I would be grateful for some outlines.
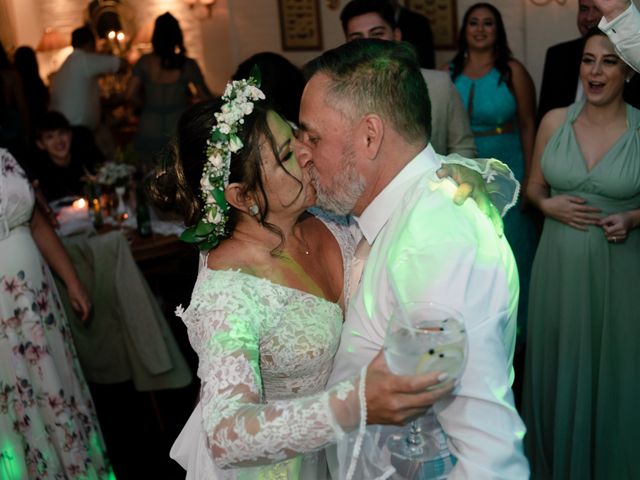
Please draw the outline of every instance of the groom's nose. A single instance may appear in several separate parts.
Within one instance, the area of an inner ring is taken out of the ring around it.
[[[301,168],[305,168],[307,166],[311,163],[312,159],[311,153],[308,147],[301,141],[297,139],[294,139],[292,148],[296,156],[296,158]]]

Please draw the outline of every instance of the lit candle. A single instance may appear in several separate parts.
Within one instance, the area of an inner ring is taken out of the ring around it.
[[[78,211],[87,209],[88,205],[87,206],[87,202],[84,198],[80,198],[76,200],[72,203],[72,205],[73,209]]]

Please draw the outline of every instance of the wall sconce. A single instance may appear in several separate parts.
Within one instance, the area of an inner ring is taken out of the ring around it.
[[[184,2],[188,5],[190,9],[192,9],[199,5],[205,7],[207,12],[207,17],[211,18],[211,15],[212,9],[216,2],[216,0],[184,0]]]
[[[56,30],[52,28],[46,28],[43,33],[36,48],[36,51],[41,52],[57,50],[64,48],[70,45],[70,42],[68,38],[66,38]]]
[[[549,4],[554,0],[530,0],[532,4],[533,4],[537,6],[544,6]],[[567,0],[555,0],[558,4],[563,5],[567,4]]]

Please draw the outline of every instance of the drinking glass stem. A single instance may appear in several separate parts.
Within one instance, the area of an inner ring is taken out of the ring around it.
[[[422,430],[418,422],[416,421],[410,421],[410,428],[409,433],[406,438],[406,442],[411,446],[420,445],[422,442],[421,436]]]

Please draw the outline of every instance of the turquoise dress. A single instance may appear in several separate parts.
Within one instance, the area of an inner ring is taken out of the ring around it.
[[[523,181],[525,173],[524,156],[517,123],[517,106],[515,98],[504,81],[500,82],[500,73],[494,68],[482,77],[474,80],[460,73],[453,82],[467,108],[479,158],[496,158],[507,164],[519,182]],[[504,219],[505,233],[514,253],[519,271],[520,287],[520,297],[518,313],[519,332],[523,331],[526,325],[526,321],[530,272],[537,241],[537,236],[532,219],[521,211],[519,204],[508,212]],[[519,340],[526,338],[521,334]]]
[[[609,243],[600,227],[592,226],[583,232],[551,218],[546,218],[532,270],[527,347],[524,384],[523,415],[528,431],[524,441],[535,479],[640,479],[640,464],[637,459],[640,442],[640,345],[640,313],[637,306],[640,293],[640,229],[631,230],[623,243]],[[550,139],[543,153],[541,166],[552,196],[563,194],[580,196],[607,215],[640,208],[640,111],[627,105],[627,121],[629,128],[597,164],[588,171],[574,132],[573,123],[584,106],[581,102],[569,107],[566,120]]]

